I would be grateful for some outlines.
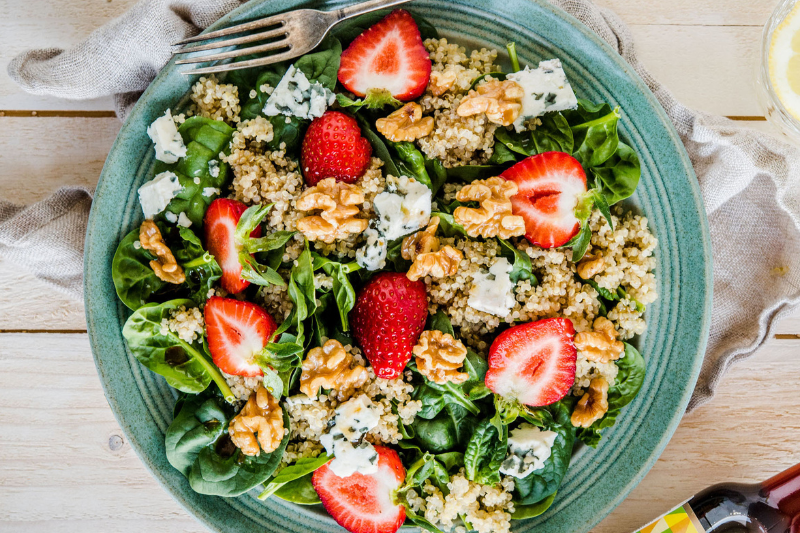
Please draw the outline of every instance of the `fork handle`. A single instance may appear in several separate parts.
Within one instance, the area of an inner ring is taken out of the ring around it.
[[[357,4],[339,9],[334,12],[338,21],[339,21],[375,11],[380,9],[387,8],[406,3],[411,0],[369,0]]]

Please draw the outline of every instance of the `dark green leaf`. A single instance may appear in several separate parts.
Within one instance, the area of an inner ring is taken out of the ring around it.
[[[320,46],[321,50],[313,53],[302,56],[294,63],[295,68],[303,72],[307,78],[311,83],[318,82],[326,88],[332,91],[335,89],[342,50],[342,46],[338,39],[334,38],[327,38],[324,43]]]
[[[265,490],[257,497],[262,501],[266,499],[288,483],[296,480],[314,472],[332,459],[328,454],[323,454],[317,457],[313,458],[308,457],[299,459],[294,463],[281,470],[275,475],[265,484]]]
[[[130,309],[135,310],[142,306],[158,294],[168,288],[170,284],[160,279],[149,266],[150,261],[157,259],[141,246],[136,247],[135,243],[139,241],[139,228],[137,227],[123,238],[118,246],[112,261],[112,278],[118,297]]]
[[[430,217],[438,217],[440,221],[438,227],[437,232],[446,237],[467,237],[466,231],[463,226],[455,222],[453,215],[441,212],[433,212]]]
[[[510,273],[510,279],[515,284],[523,280],[532,280],[532,285],[536,285],[536,279],[532,271],[532,265],[531,260],[528,254],[518,248],[508,241],[498,238],[500,246],[500,252],[501,256],[507,258],[512,265],[512,270]]]
[[[619,142],[617,127],[620,116],[619,107],[606,114],[578,124],[570,122],[574,140],[574,150],[573,155],[586,169],[602,165],[616,153]],[[579,113],[583,101],[579,101],[579,110],[571,113]],[[587,115],[594,117],[595,113],[587,113]]]
[[[313,505],[321,503],[318,495],[312,483],[312,474],[310,473],[295,480],[288,482],[276,490],[275,496],[295,504],[304,505]]]
[[[515,510],[512,515],[512,519],[524,519],[533,518],[539,516],[549,509],[555,499],[557,493],[555,492],[543,500],[534,504],[524,505],[515,505]]]
[[[616,152],[600,166],[591,168],[591,172],[595,179],[597,185],[602,191],[609,205],[613,205],[631,196],[637,188],[641,174],[641,167],[639,159],[635,151],[626,144],[620,141]]]
[[[384,164],[385,173],[389,175],[398,176],[402,175],[396,165],[392,156],[382,138],[375,132],[367,119],[359,114],[356,114],[356,118],[359,124],[362,134],[370,143],[372,147],[374,155],[382,160]]]
[[[524,478],[515,480],[514,502],[523,505],[534,504],[543,500],[557,491],[569,466],[575,437],[575,430],[570,423],[563,425],[554,425],[545,429],[556,432],[557,436],[549,458],[545,462],[544,468],[535,471]]]
[[[492,484],[500,482],[500,476],[499,469],[506,456],[508,431],[507,426],[503,426],[500,431],[486,418],[476,426],[468,443],[464,455],[464,462],[467,479],[483,484]]]
[[[470,86],[470,90],[475,89],[476,86],[487,77],[491,76],[494,79],[500,81],[504,81],[507,75],[504,72],[491,72],[483,74],[478,77],[472,81]]]
[[[559,112],[545,114],[539,118],[541,122],[531,133],[536,154],[552,151],[564,152],[570,154],[573,152],[574,142],[572,129],[564,116]]]

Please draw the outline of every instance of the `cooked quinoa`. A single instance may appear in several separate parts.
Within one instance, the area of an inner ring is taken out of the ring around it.
[[[240,119],[239,114],[241,110],[239,101],[238,88],[231,84],[220,84],[213,75],[207,78],[202,76],[192,87],[190,97],[193,104],[190,110],[193,114],[212,119],[224,121],[231,124],[239,123]]]
[[[203,336],[204,332],[204,319],[203,314],[198,307],[194,307],[187,309],[184,305],[172,311],[169,319],[163,318],[160,327],[162,335],[166,335],[170,331],[178,335],[181,340],[191,344]]]

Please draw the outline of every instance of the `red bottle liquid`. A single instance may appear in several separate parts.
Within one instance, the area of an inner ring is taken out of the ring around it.
[[[640,530],[640,533],[800,533],[800,464],[759,484],[742,484],[726,483],[713,486],[696,495],[682,506]]]

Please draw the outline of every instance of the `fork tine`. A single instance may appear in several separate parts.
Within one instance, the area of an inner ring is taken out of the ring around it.
[[[185,54],[188,53],[216,49],[234,45],[238,45],[251,42],[265,40],[286,34],[286,30],[284,26],[278,28],[259,33],[212,43],[190,47],[187,46],[173,52],[173,55]]]
[[[272,51],[284,48],[292,48],[287,39],[282,39],[262,45],[239,49],[227,52],[202,56],[192,57],[176,61],[176,64],[188,64],[214,61],[242,56],[257,53]]]
[[[286,13],[245,23],[208,33],[199,34],[195,36],[184,39],[173,44],[173,46],[180,45],[222,37],[234,34],[258,29],[284,23],[286,19]]]
[[[196,75],[209,74],[267,65],[283,61],[295,57],[291,50],[277,54],[255,59],[239,62],[226,64],[203,68],[182,71],[182,75]]]

